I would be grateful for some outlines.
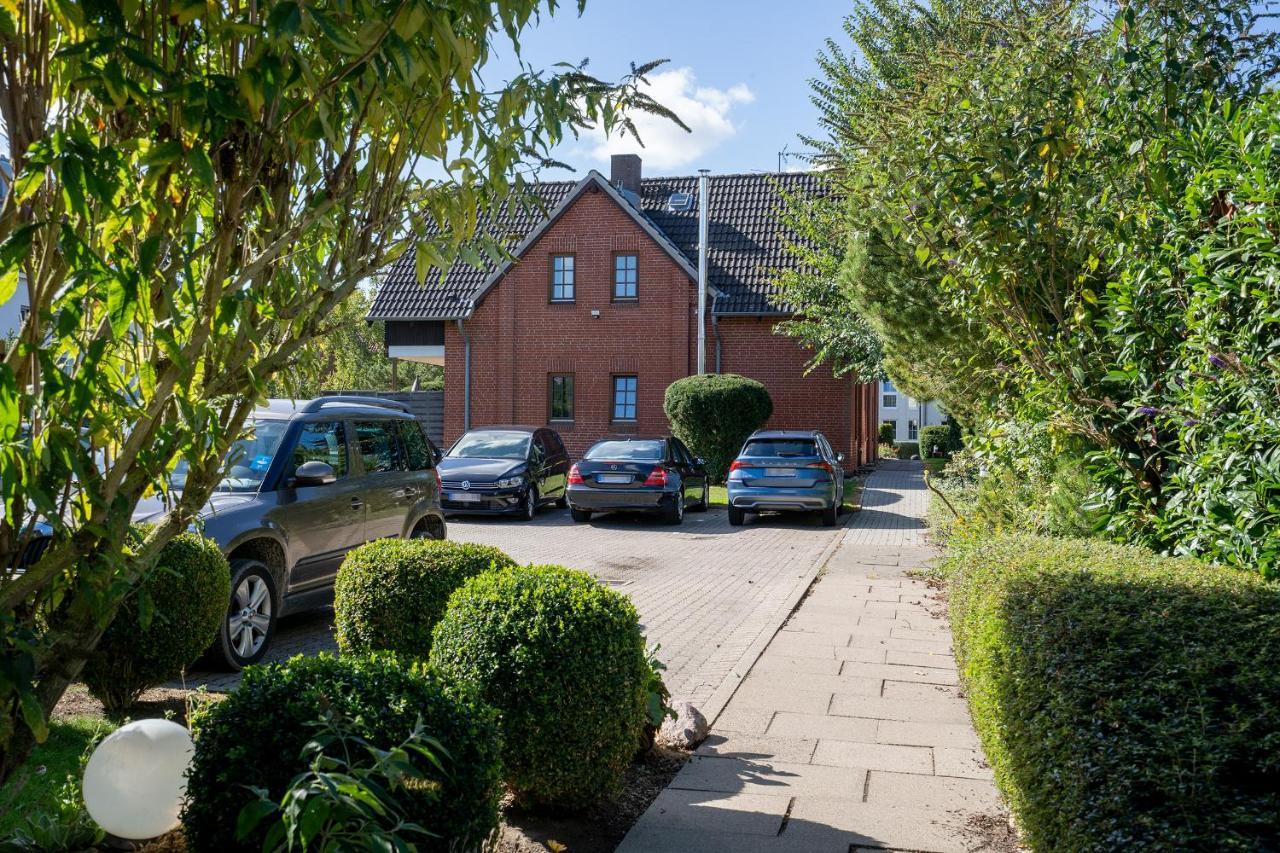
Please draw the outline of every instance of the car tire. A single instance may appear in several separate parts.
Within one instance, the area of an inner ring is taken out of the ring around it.
[[[696,511],[701,512],[709,510],[709,483],[704,483],[700,501],[694,507],[688,507],[689,511]]]
[[[592,516],[592,511],[575,508],[571,508],[571,517],[574,522],[581,523],[589,522]]]
[[[227,613],[220,628],[216,645],[223,663],[232,671],[238,671],[261,660],[269,649],[276,625],[276,585],[268,565],[256,559],[238,559],[231,562],[231,597]]]
[[[826,509],[822,510],[821,514],[822,518],[822,522],[825,527],[833,527],[837,524],[839,511],[839,506],[834,504]]]
[[[745,510],[732,506],[728,506],[728,519],[731,526],[742,526],[745,520]]]
[[[664,508],[663,513],[663,519],[667,524],[674,525],[682,524],[685,508],[683,492],[677,490],[670,505]]]
[[[555,507],[561,509],[568,508],[568,503],[567,496],[562,494],[555,502]]]
[[[526,491],[525,498],[521,510],[521,517],[526,521],[532,521],[536,515],[539,503],[539,499],[536,487],[531,484]]]

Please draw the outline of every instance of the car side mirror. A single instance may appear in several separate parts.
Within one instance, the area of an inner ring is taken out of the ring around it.
[[[327,463],[314,460],[299,465],[295,472],[294,481],[294,486],[301,487],[319,486],[334,483],[337,478],[334,468]]]
[[[837,452],[836,457],[837,461],[841,463],[845,461],[845,454],[841,452]]]
[[[444,452],[439,448],[433,445],[431,447],[431,453],[433,460],[433,464],[438,465],[444,457]]]

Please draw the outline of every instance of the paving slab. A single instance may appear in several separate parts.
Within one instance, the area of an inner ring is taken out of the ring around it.
[[[885,465],[867,479],[863,509],[852,517],[820,576],[786,623],[776,631],[713,725],[713,734],[623,841],[622,853],[846,853],[884,849],[920,853],[968,853],[982,844],[967,824],[974,816],[1003,816],[1001,803],[960,693],[944,605],[924,583],[906,573],[935,556],[923,537],[926,498],[918,463]]]

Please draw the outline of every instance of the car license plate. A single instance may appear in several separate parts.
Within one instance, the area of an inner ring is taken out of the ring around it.
[[[771,478],[792,478],[796,476],[796,470],[793,468],[765,468],[765,476]]]
[[[453,502],[481,502],[482,496],[478,494],[467,492],[451,492],[448,499]]]
[[[599,474],[596,481],[603,484],[625,484],[632,482],[632,475],[628,474]]]

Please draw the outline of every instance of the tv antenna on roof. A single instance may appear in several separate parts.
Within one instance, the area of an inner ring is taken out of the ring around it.
[[[778,152],[778,163],[777,172],[781,173],[785,171],[785,167],[788,161],[793,158],[809,163],[812,163],[817,156],[817,152],[802,151],[796,152],[789,151],[786,145],[782,150]]]

